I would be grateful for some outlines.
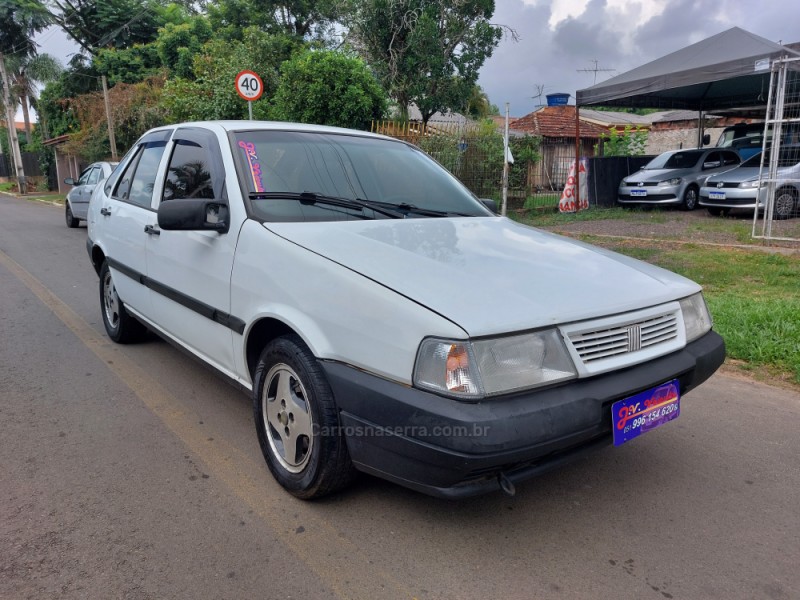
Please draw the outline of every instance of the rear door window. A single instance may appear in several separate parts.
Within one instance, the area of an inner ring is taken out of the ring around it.
[[[147,208],[151,206],[157,171],[166,145],[166,141],[156,141],[141,145],[137,154],[129,164],[116,187],[112,197],[124,201]]]

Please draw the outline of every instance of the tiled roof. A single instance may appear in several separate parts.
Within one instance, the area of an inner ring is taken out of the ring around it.
[[[575,106],[569,105],[565,106],[546,106],[510,123],[511,127],[516,130],[523,131],[529,134],[552,138],[575,138]],[[592,123],[580,121],[580,138],[598,139],[601,134],[608,133],[608,129]]]

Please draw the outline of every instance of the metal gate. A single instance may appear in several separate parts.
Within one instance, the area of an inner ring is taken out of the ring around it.
[[[773,62],[771,76],[759,175],[759,180],[751,184],[757,191],[759,210],[754,211],[752,236],[758,239],[800,241],[800,58],[783,58]]]

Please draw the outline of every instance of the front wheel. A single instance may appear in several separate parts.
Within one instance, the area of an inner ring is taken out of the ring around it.
[[[269,469],[276,480],[289,492],[299,498],[312,499],[340,490],[349,484],[355,474],[341,429],[333,394],[323,371],[317,360],[301,339],[295,335],[287,335],[271,341],[262,352],[255,371],[253,394],[254,419],[260,446]]]
[[[69,202],[65,202],[65,218],[66,224],[68,228],[77,228],[79,224],[79,219],[74,217],[70,206]]]
[[[100,272],[100,284],[99,289],[103,322],[108,336],[115,342],[123,344],[136,342],[142,340],[146,335],[146,328],[127,312],[117,293],[111,272],[107,261],[103,261]]]
[[[695,209],[697,205],[698,199],[698,189],[694,186],[689,186],[685,191],[683,197],[681,208],[682,210],[691,211]]]
[[[775,219],[780,220],[788,219],[794,215],[797,202],[797,196],[795,191],[791,189],[785,188],[778,191],[776,195],[774,207],[774,215]]]

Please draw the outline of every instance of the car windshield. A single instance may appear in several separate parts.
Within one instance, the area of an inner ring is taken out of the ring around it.
[[[252,210],[257,217],[269,221],[313,221],[408,217],[463,216],[491,216],[490,212],[453,176],[420,150],[399,141],[342,134],[258,130],[234,132],[233,148],[242,182]]]
[[[661,169],[687,169],[696,166],[704,152],[703,150],[671,152],[663,153],[649,162],[644,168],[648,170]]]
[[[781,147],[778,162],[778,167],[791,167],[800,163],[800,146]],[[760,168],[762,153],[758,153],[747,160],[740,165],[742,167],[751,167]],[[763,153],[764,157],[764,163],[765,169],[769,167],[771,153],[769,149]]]

